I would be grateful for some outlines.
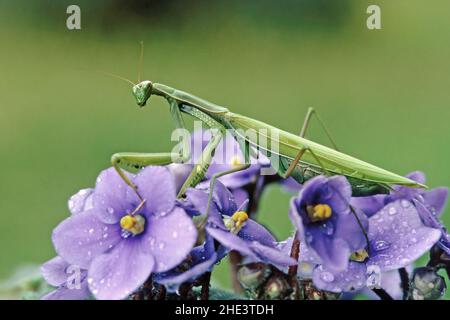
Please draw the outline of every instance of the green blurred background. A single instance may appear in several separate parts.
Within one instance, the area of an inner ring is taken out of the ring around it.
[[[54,255],[50,236],[53,228],[68,215],[67,199],[79,189],[92,186],[99,171],[108,167],[111,154],[121,151],[162,151],[171,149],[170,134],[173,127],[165,101],[154,98],[146,109],[140,110],[135,105],[129,85],[94,71],[103,70],[136,80],[140,40],[145,42],[144,78],[188,91],[244,114],[293,132],[299,132],[307,107],[314,106],[326,121],[341,149],[350,154],[401,174],[420,169],[427,173],[429,186],[449,185],[450,169],[449,129],[450,107],[450,1],[444,0],[429,2],[424,0],[368,1],[363,0],[207,1],[80,1],[82,30],[70,31],[66,28],[66,9],[73,1],[11,1],[0,1],[0,253],[0,278],[9,277],[20,265],[41,263]],[[260,217],[280,239],[290,235],[291,228],[287,215],[289,195],[275,187],[270,187],[263,200]],[[382,30],[367,30],[366,25],[366,9],[369,4],[379,4],[382,14]],[[222,262],[214,275],[214,281],[229,288],[227,264]],[[328,143],[319,127],[313,124],[308,137],[319,142]],[[445,220],[450,222],[448,211]]]

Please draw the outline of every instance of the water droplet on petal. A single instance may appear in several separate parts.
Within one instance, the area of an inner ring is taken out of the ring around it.
[[[402,200],[401,201],[401,206],[404,208],[409,208],[411,205],[412,204],[408,201],[404,199]]]
[[[388,249],[390,247],[390,243],[387,242],[383,240],[377,240],[374,245],[374,249],[379,252]]]
[[[109,214],[113,214],[114,212],[114,208],[110,207],[109,208],[108,206],[107,211]]]
[[[381,286],[381,270],[379,266],[375,265],[368,265],[367,268],[366,274],[367,276],[366,285],[369,289],[380,288]]]
[[[94,230],[92,227],[91,230],[90,228],[88,232],[90,233],[88,234],[93,234]]]
[[[322,271],[324,272],[320,273],[320,277],[323,281],[327,282],[331,282],[334,281],[334,275],[331,273],[327,271]]]
[[[393,215],[397,214],[397,209],[393,206],[391,206],[388,211],[389,215]]]

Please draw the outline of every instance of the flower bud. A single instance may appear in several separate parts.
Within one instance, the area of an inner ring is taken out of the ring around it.
[[[237,278],[239,282],[243,288],[249,290],[253,290],[257,288],[263,284],[271,274],[271,270],[270,267],[262,263],[250,263],[242,266],[238,271]]]
[[[436,269],[429,267],[423,267],[415,269],[411,285],[411,300],[435,300],[440,298],[445,294],[446,286],[444,278],[437,273]]]
[[[263,294],[263,298],[269,300],[276,300],[274,299],[280,300],[285,298],[289,295],[292,290],[285,277],[277,275],[272,275],[267,281],[264,287]]]

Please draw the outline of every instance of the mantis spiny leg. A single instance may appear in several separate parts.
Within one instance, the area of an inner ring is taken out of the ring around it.
[[[211,130],[211,139],[208,143],[204,149],[198,163],[194,167],[182,186],[177,196],[179,198],[181,198],[189,187],[195,187],[204,177],[208,169],[214,155],[215,150],[222,139],[224,134],[221,128],[212,128],[216,130]]]
[[[326,134],[332,145],[335,150],[339,151],[335,142],[334,141],[330,132],[326,126],[324,122],[313,107],[309,107],[306,115],[304,121],[302,128],[299,135],[301,138],[305,137],[310,121],[314,114],[319,123],[322,128]]]
[[[113,166],[119,175],[127,185],[131,187],[137,194],[141,201],[143,201],[143,199],[138,192],[137,187],[128,177],[125,173],[124,170],[132,172],[136,172],[146,166],[151,165],[164,165],[172,163],[174,159],[181,158],[178,154],[168,153],[138,153],[124,152],[114,154],[111,158],[111,162]]]

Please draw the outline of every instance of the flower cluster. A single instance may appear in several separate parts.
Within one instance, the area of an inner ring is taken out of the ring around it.
[[[332,294],[363,292],[372,289],[379,294],[380,290],[395,298],[407,297],[416,299],[441,296],[445,284],[436,271],[444,265],[439,261],[408,276],[413,263],[432,248],[447,258],[450,254],[450,237],[439,218],[443,211],[448,193],[446,188],[427,190],[396,187],[388,194],[352,198],[352,187],[344,176],[316,176],[301,186],[290,180],[288,189],[297,193],[291,200],[288,215],[296,231],[292,237],[280,242],[262,225],[255,220],[255,193],[268,182],[259,173],[260,167],[269,165],[263,158],[244,171],[219,178],[211,189],[210,179],[216,174],[245,162],[234,139],[228,137],[220,147],[237,150],[224,164],[212,164],[204,180],[177,199],[177,194],[193,165],[175,164],[164,166],[148,166],[135,175],[127,175],[138,191],[126,184],[113,167],[105,170],[98,177],[94,188],[81,190],[69,199],[70,215],[53,230],[52,239],[57,256],[41,266],[43,278],[56,289],[48,294],[43,299],[127,299],[150,286],[150,292],[158,287],[173,295],[197,285],[203,278],[208,280],[203,286],[209,287],[209,277],[215,265],[232,252],[238,252],[242,266],[239,274],[243,287],[254,292],[253,297],[293,299],[297,298],[322,297]],[[421,183],[425,183],[424,174],[416,172],[407,176]],[[439,292],[431,290],[426,281],[440,288]],[[305,295],[301,296],[298,289],[303,286]],[[404,288],[405,274],[408,289]]]

